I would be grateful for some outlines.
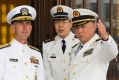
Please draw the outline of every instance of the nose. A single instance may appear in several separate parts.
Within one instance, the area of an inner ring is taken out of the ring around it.
[[[24,23],[23,26],[24,29],[27,29],[27,24]]]
[[[59,27],[62,27],[64,25],[62,21],[59,21]]]

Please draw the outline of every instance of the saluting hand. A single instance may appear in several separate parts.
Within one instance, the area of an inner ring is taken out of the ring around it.
[[[108,32],[106,30],[105,26],[101,21],[100,19],[99,19],[97,24],[99,36],[101,37],[101,39],[106,41],[107,39],[108,41],[109,36]]]

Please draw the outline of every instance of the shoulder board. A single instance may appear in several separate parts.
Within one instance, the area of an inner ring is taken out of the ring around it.
[[[28,45],[30,48],[39,52],[41,51],[37,48],[33,46],[29,45]]]
[[[0,45],[0,49],[1,49],[11,46],[11,43],[7,43],[7,44]]]
[[[72,48],[76,47],[78,44],[75,44]]]
[[[56,40],[54,39],[56,38],[50,38],[52,39],[48,39],[43,42],[46,43]]]
[[[102,39],[99,39],[95,40],[95,42],[97,42],[101,40]]]

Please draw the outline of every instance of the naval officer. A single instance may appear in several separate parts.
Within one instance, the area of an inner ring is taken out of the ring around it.
[[[76,35],[80,41],[80,42],[77,46],[73,47],[71,59],[70,64],[70,69],[69,73],[70,75],[70,79],[68,80],[106,80],[106,76],[110,61],[117,57],[117,53],[118,55],[118,50],[117,45],[114,40],[109,34],[106,30],[105,26],[101,21],[100,19],[98,20],[97,21],[98,17],[97,13],[94,12],[90,10],[86,9],[74,9],[74,10],[70,12],[68,16],[70,20],[71,19],[72,19],[73,27],[73,29]],[[95,32],[98,31],[98,34]]]
[[[44,76],[44,70],[42,58],[41,54],[37,48],[30,46],[26,43],[28,43],[27,40],[32,30],[32,26],[31,22],[36,18],[36,11],[33,7],[25,5],[23,5],[15,8],[10,11],[7,16],[7,22],[11,25],[13,33],[14,33],[14,37],[13,41],[8,44],[7,44],[0,46],[0,80],[45,80]]]
[[[72,26],[72,21],[68,19],[68,13],[73,10],[70,7],[62,5],[56,5],[58,6],[54,6],[51,10],[51,12],[50,12],[53,18],[55,30],[57,34],[57,36],[55,36],[55,38],[47,40],[48,41],[44,41],[43,46],[43,55],[44,65],[46,73],[47,80],[68,80],[68,76],[69,62],[71,51],[72,47],[76,45],[79,41],[76,37],[75,39],[75,34],[73,34],[71,30]]]

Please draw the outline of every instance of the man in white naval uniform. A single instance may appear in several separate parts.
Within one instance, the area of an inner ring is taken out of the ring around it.
[[[8,44],[4,45],[3,44],[0,48],[0,80],[45,80],[44,70],[42,58],[41,54],[38,49],[37,49],[34,47],[28,45],[27,43],[27,39],[29,36],[31,32],[32,28],[31,21],[33,21],[35,19],[36,15],[36,11],[33,7],[25,5],[23,5],[15,8],[10,11],[7,16],[7,21],[10,25],[11,24],[13,32],[14,32],[14,38],[12,42]]]
[[[61,5],[56,5],[58,6],[54,6],[51,10],[51,15],[52,15],[54,20],[54,24],[57,35],[54,39],[51,39],[47,41],[44,41],[43,46],[43,52],[44,68],[45,66],[47,80],[68,80],[68,75],[69,61],[72,47],[76,45],[79,41],[75,36],[70,30],[72,26],[72,21],[67,18],[68,14],[68,12],[72,10],[70,7],[65,6]],[[65,52],[63,49],[63,45],[62,40],[66,40],[64,41],[65,43]]]
[[[70,70],[69,72],[70,76],[69,80],[106,80],[106,76],[109,65],[109,62],[117,56],[118,52],[117,45],[113,39],[108,33],[104,25],[99,18],[98,23],[97,21],[98,15],[94,12],[90,10],[86,9],[74,9],[73,11],[69,13],[68,17],[70,18],[68,19],[72,19],[74,31],[75,32],[77,37],[79,38],[80,42],[77,46],[73,47],[71,60],[70,63]],[[95,33],[96,31],[97,28],[98,34]]]

